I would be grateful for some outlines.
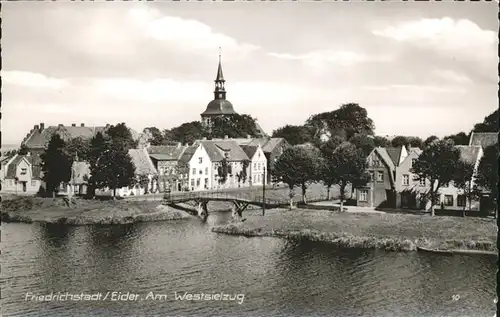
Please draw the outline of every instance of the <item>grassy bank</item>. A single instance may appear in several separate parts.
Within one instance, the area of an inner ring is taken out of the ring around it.
[[[124,224],[137,222],[171,220],[187,219],[193,217],[183,211],[160,205],[160,202],[148,201],[135,202],[133,201],[118,201],[107,200],[107,201],[95,200],[73,199],[69,204],[61,198],[15,197],[10,199],[2,200],[1,207],[1,218],[2,222],[17,222],[30,223],[34,222],[55,223],[74,225],[103,224]]]
[[[372,213],[340,213],[328,211],[295,209],[291,211],[287,210],[268,210],[264,217],[258,212],[251,211],[247,213],[245,222],[214,227],[214,232],[236,235],[253,236],[270,236],[291,239],[329,242],[341,247],[366,248],[373,248],[391,251],[415,251],[417,246],[435,249],[451,250],[456,249],[496,251],[496,225],[494,220],[475,218],[458,218]]]

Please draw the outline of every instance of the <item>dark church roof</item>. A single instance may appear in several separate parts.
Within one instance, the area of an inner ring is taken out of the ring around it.
[[[236,113],[233,108],[233,105],[228,100],[222,99],[215,99],[210,102],[207,106],[206,110],[200,115],[205,116],[216,115],[227,114],[236,114]]]

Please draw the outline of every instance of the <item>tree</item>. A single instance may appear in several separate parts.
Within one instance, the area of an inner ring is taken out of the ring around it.
[[[212,121],[211,128],[204,132],[211,138],[224,138],[226,135],[230,138],[246,138],[247,136],[256,137],[260,137],[262,136],[260,132],[257,128],[256,121],[253,117],[245,114],[231,114],[213,118]]]
[[[357,148],[362,150],[365,157],[366,158],[371,152],[375,147],[375,143],[373,137],[361,134],[356,134],[348,141],[353,144],[354,144]]]
[[[17,150],[17,154],[22,155],[27,155],[29,151],[29,150],[25,144],[23,142],[20,147],[18,151]]]
[[[456,165],[460,158],[460,151],[456,148],[454,146],[453,142],[449,140],[439,140],[431,143],[423,151],[414,164],[412,172],[416,174],[421,178],[428,179],[430,180],[430,188],[426,194],[426,196],[430,198],[430,206],[431,215],[434,216],[434,205],[439,201],[439,190],[442,185],[450,183],[453,179],[456,172]]]
[[[412,147],[414,147],[422,149],[423,147],[423,140],[421,138],[417,137],[408,137],[409,146]]]
[[[117,145],[112,145],[110,149],[102,154],[99,158],[96,165],[97,175],[100,175],[95,180],[96,186],[99,188],[103,188],[107,187],[113,191],[113,198],[116,199],[116,189],[132,185],[136,183],[135,171],[135,167],[129,154],[124,149],[120,148],[121,144]]]
[[[272,137],[279,138],[283,138],[287,140],[289,144],[293,146],[293,145],[302,144],[313,142],[313,138],[310,129],[305,126],[301,125],[286,125],[273,131]]]
[[[499,152],[498,145],[493,145],[486,148],[482,157],[479,164],[475,182],[478,187],[483,189],[488,193],[493,206],[497,212],[495,214],[498,219],[497,209],[498,207],[498,168],[499,160],[498,162]]]
[[[218,167],[217,172],[218,170],[218,175],[219,179],[218,180],[219,184],[224,184],[227,180],[227,176],[230,174],[232,174],[232,167],[231,165],[226,158],[221,159],[221,163]]]
[[[499,130],[499,125],[498,110],[495,110],[495,111],[486,117],[484,119],[482,123],[479,123],[474,126],[473,131],[476,132],[498,132]]]
[[[464,160],[459,160],[456,165],[456,169],[453,178],[453,182],[455,187],[462,190],[468,204],[470,211],[472,201],[477,195],[477,190],[473,187],[474,167],[475,167],[473,163],[462,161]],[[463,207],[463,216],[465,216],[465,212],[467,204]]]
[[[91,145],[90,144],[90,140],[84,139],[80,137],[78,137],[68,140],[65,145],[64,152],[68,157],[71,161],[72,161],[77,155],[80,160],[87,161],[88,159]]]
[[[161,145],[163,144],[164,138],[162,133],[158,128],[154,127],[148,127],[143,130],[143,133],[147,135],[148,136],[148,140],[150,143],[150,144],[154,146]]]
[[[346,104],[343,104],[339,109],[329,112],[322,113],[311,116],[306,122],[306,126],[311,129],[314,138],[319,139],[324,135],[330,136],[337,135],[341,136],[348,140],[357,133],[361,134],[372,135],[375,128],[373,120],[369,118],[366,109],[355,103],[350,103]]]
[[[46,192],[52,192],[54,198],[61,183],[69,181],[71,176],[71,165],[70,161],[64,152],[65,143],[58,134],[53,134],[44,153],[41,154],[41,166],[43,173],[43,179],[46,184]]]
[[[343,210],[343,203],[345,199],[345,190],[348,184],[359,186],[363,186],[370,180],[370,176],[367,172],[366,157],[361,149],[356,148],[356,146],[348,142],[344,142],[333,151],[323,149],[322,153],[323,159],[323,166],[321,179],[324,181],[328,188],[335,184],[339,185],[340,189],[340,209]]]
[[[247,179],[248,175],[247,174],[247,170],[250,163],[250,161],[249,160],[245,160],[241,163],[243,164],[242,169],[236,176],[237,176],[238,184],[240,187],[240,183],[245,183]]]
[[[423,149],[427,147],[432,143],[437,140],[439,140],[438,136],[432,135],[427,138],[426,139],[423,143]]]
[[[172,129],[167,133],[165,135],[169,141],[179,142],[183,144],[191,144],[195,141],[201,139],[206,136],[207,136],[205,131],[200,121],[194,121],[190,122],[184,123],[179,126]]]
[[[453,141],[455,145],[468,145],[469,143],[469,135],[468,135],[463,132],[462,132],[444,137],[444,139],[448,139]]]
[[[125,123],[118,123],[120,124],[110,126],[106,133],[109,137],[111,142],[115,148],[119,148],[125,151],[132,149],[137,148],[137,142],[133,138],[129,128],[127,127]]]
[[[103,171],[97,164],[102,154],[107,152],[110,150],[110,146],[109,141],[106,140],[101,132],[98,132],[91,140],[88,155],[88,162],[90,166],[90,172],[91,176],[88,182],[87,195],[89,198],[93,198],[95,195],[95,191],[97,187],[97,184],[101,184],[104,180]]]
[[[320,154],[318,150],[314,148],[309,148],[301,146],[294,146],[285,150],[281,156],[276,160],[272,176],[274,180],[281,181],[288,185],[290,192],[290,206],[292,209],[293,203],[293,190],[295,186],[300,186],[302,191],[302,202],[306,204],[306,192],[308,184],[312,182],[318,181],[319,173],[319,168],[321,167]]]
[[[380,136],[375,136],[373,140],[374,142],[375,147],[390,147],[391,143],[387,138]]]

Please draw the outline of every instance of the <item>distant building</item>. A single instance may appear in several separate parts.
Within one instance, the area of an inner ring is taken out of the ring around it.
[[[249,159],[249,164],[247,174],[247,178],[250,182],[250,186],[262,185],[267,182],[266,173],[268,173],[267,168],[267,160],[264,152],[259,144],[257,145],[245,145],[241,146],[241,147],[247,155]]]
[[[184,153],[184,151],[189,147],[178,142],[178,145],[152,146],[148,147],[147,150],[152,161],[159,175],[159,189],[163,192],[168,186],[171,191],[178,191],[182,190],[182,174],[179,170],[179,163]]]
[[[36,156],[16,154],[6,162],[2,162],[3,177],[2,192],[17,194],[35,195],[39,192],[42,182],[40,176],[40,165]]]
[[[222,117],[228,115],[237,114],[234,109],[232,103],[226,99],[225,81],[223,75],[221,63],[221,56],[219,53],[219,61],[217,73],[215,81],[214,99],[208,103],[206,109],[201,115],[201,122],[207,127],[211,127],[214,118],[218,117]]]

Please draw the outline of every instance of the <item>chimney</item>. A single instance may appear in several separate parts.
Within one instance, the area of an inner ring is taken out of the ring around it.
[[[40,131],[43,131],[44,129],[44,123],[40,123],[39,127],[40,125]]]
[[[247,139],[251,139],[251,135],[247,135]]]
[[[228,135],[225,135],[224,138],[226,141],[228,139]]]
[[[37,126],[36,124],[34,127],[34,130],[38,130],[39,128],[38,124]]]
[[[85,127],[85,124],[83,123],[82,122],[80,126],[82,127]]]
[[[31,153],[29,152],[27,152],[26,156],[30,157],[31,155]]]
[[[75,125],[73,122],[72,127],[76,127],[76,123]]]

